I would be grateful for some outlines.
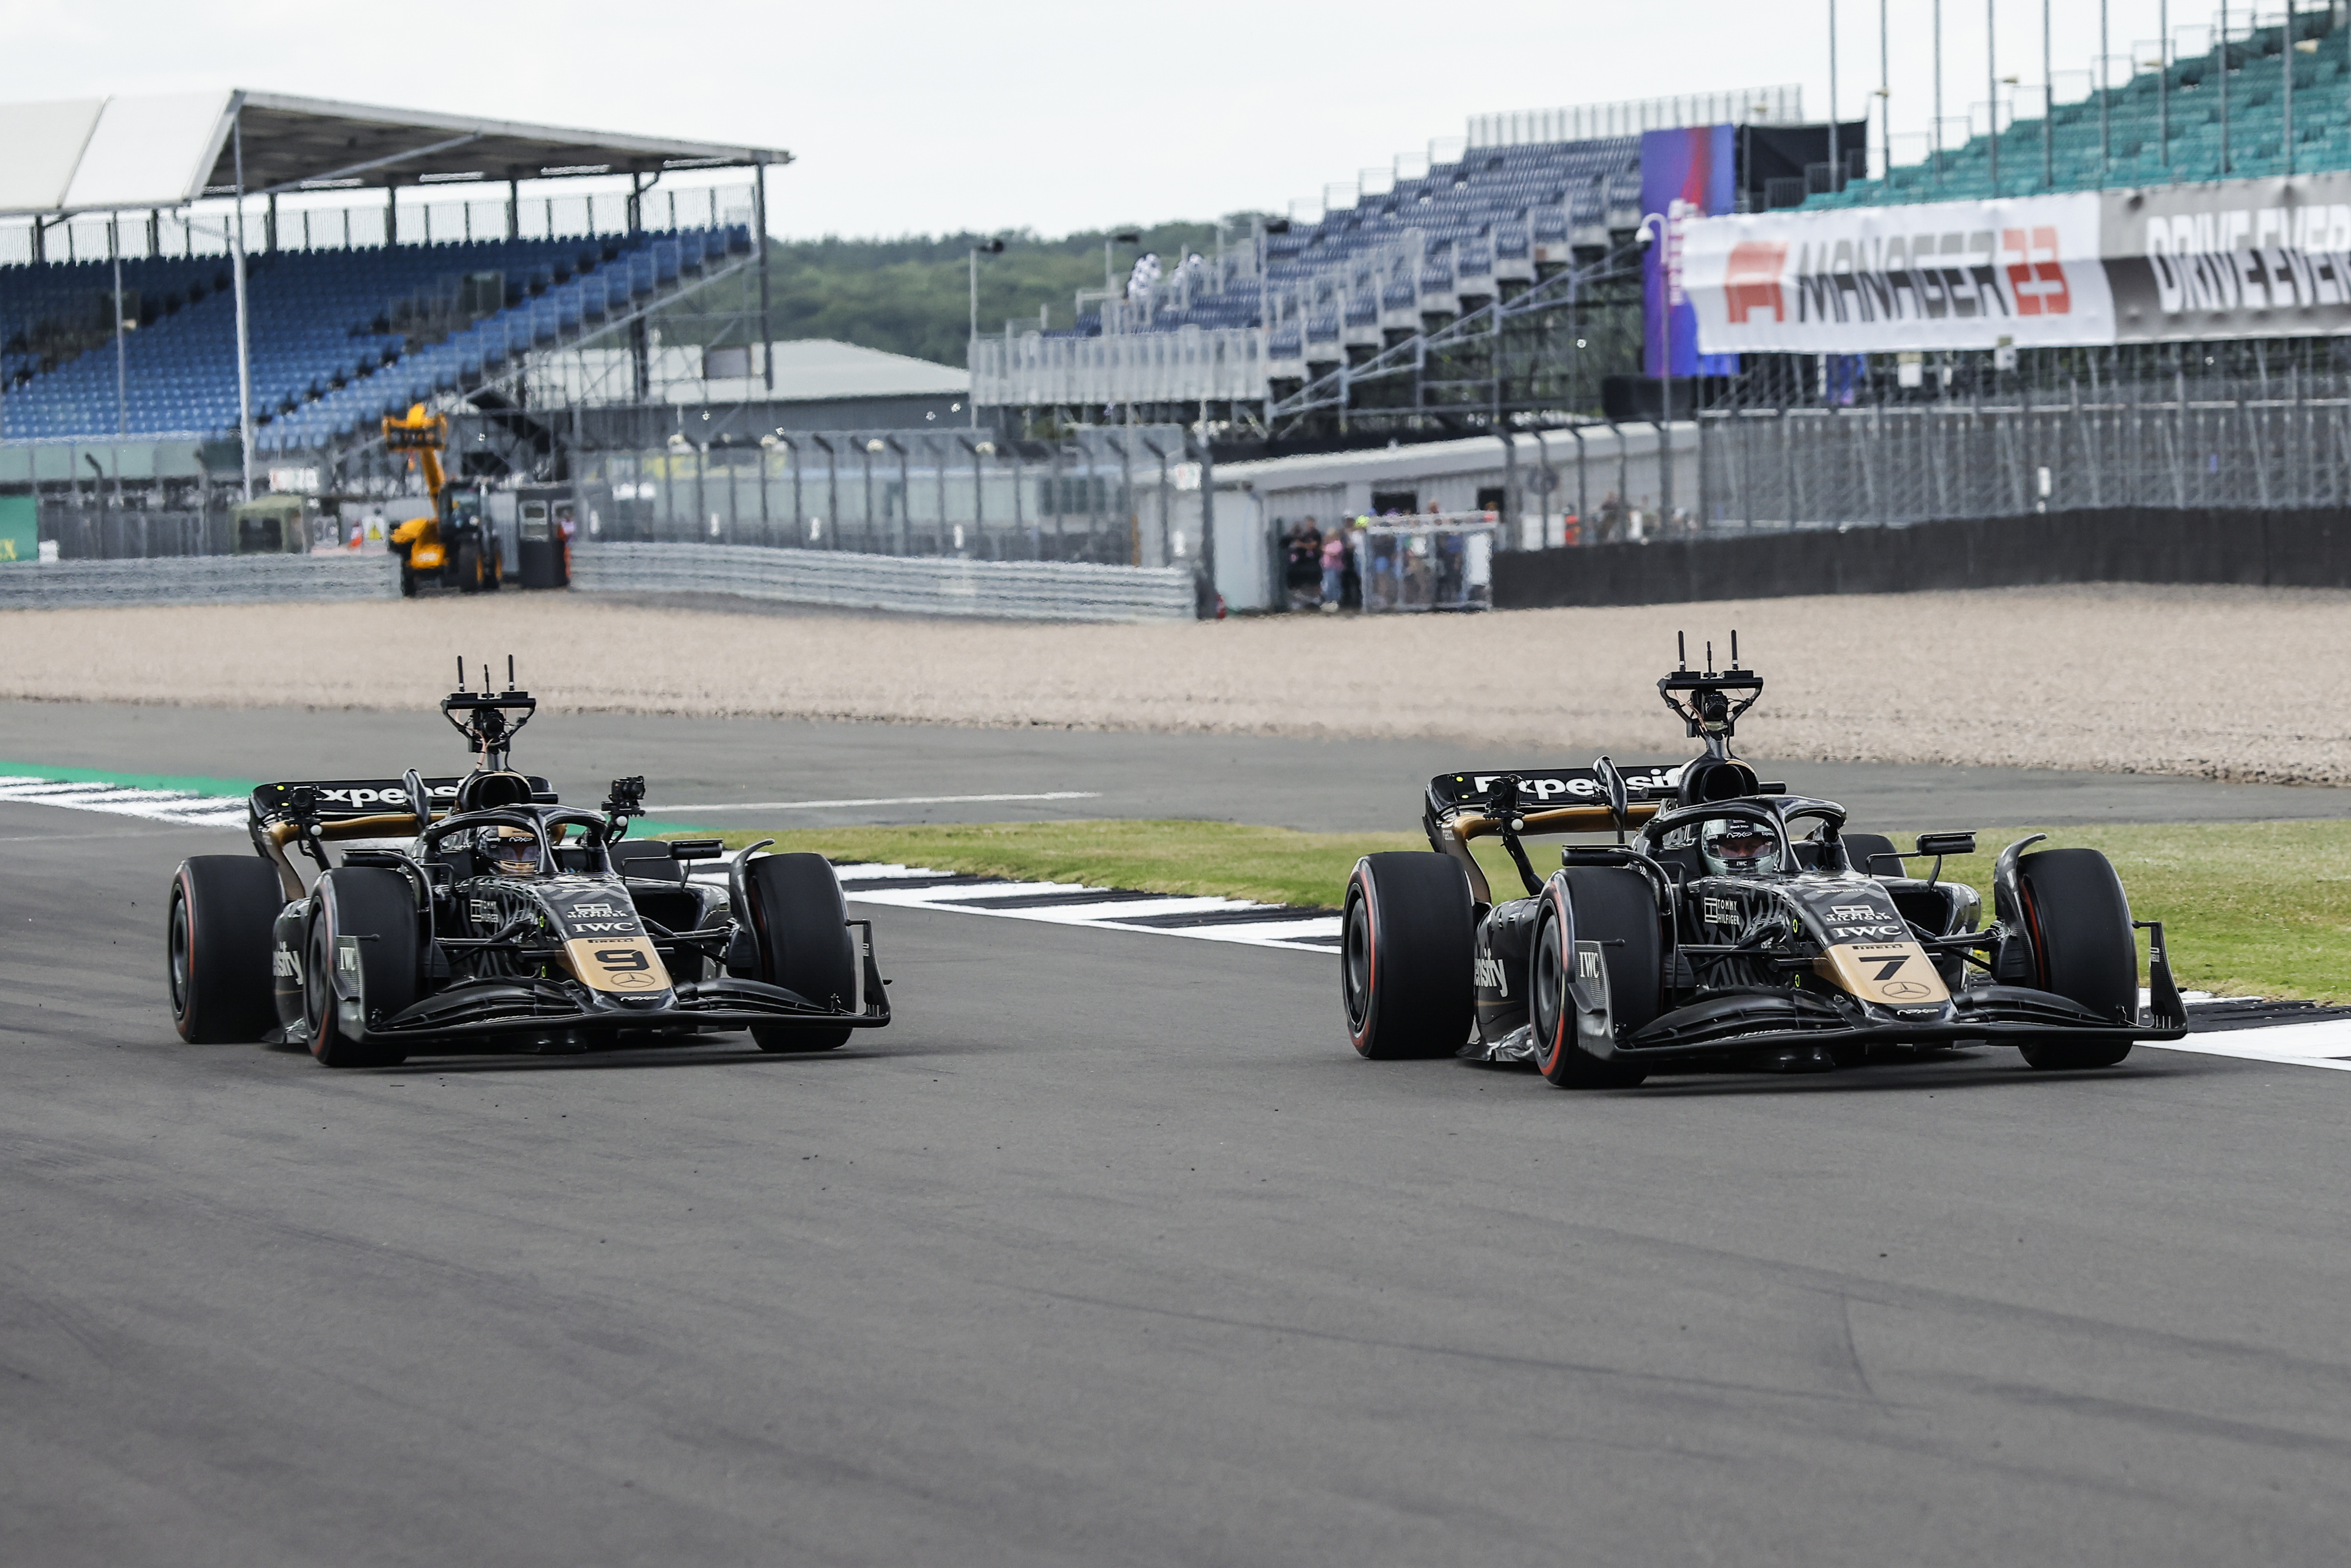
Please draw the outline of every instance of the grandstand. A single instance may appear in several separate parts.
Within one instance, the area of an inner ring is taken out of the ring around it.
[[[2331,9],[2290,13],[2215,42],[2208,52],[2136,71],[2126,84],[2071,103],[2053,104],[2044,118],[2021,119],[1917,163],[1889,168],[1883,176],[1808,194],[1803,204],[1813,209],[2009,196],[2351,170],[2351,29],[2337,27]]]
[[[1023,328],[974,342],[975,398],[983,405],[1144,404],[1169,413],[1186,402],[1219,402],[1228,420],[1326,405],[1313,384],[1530,291],[1582,263],[1594,285],[1630,276],[1622,253],[1642,216],[1641,131],[1717,121],[1809,135],[1825,156],[1827,127],[1803,127],[1801,90],[1792,86],[1474,119],[1468,138],[1430,147],[1426,159],[1396,160],[1386,178],[1345,187],[1315,216],[1258,222],[1248,247],[1184,260],[1159,278],[1101,303],[1066,333]],[[1498,373],[1489,354],[1478,363],[1444,366],[1408,393],[1410,405],[1518,403],[1526,398],[1494,386]],[[1603,285],[1592,302],[1622,307]],[[1613,343],[1626,334],[1614,323],[1601,331]],[[1611,361],[1603,374],[1633,368]],[[1845,129],[1852,146],[1862,127]]]
[[[13,444],[173,437],[214,441],[245,432],[246,486],[253,457],[329,448],[371,435],[384,414],[517,378],[528,355],[611,332],[647,362],[646,316],[722,275],[766,261],[751,235],[764,225],[764,180],[721,208],[718,190],[653,191],[665,177],[789,162],[783,152],[564,131],[243,92],[0,107],[14,152],[0,163],[0,439]],[[365,186],[384,193],[374,207],[320,205]],[[599,176],[606,189],[581,195],[549,193]],[[416,186],[436,201],[402,205],[401,193]]]
[[[717,230],[407,246],[350,251],[263,252],[248,261],[251,365],[256,449],[264,455],[327,446],[434,395],[477,388],[534,348],[576,339],[586,329],[671,294],[713,267],[753,251],[747,227]],[[109,333],[75,332],[104,309],[114,287],[110,265],[96,262],[26,267],[27,280],[0,277],[8,305],[3,437],[16,440],[234,434],[239,422],[236,322],[229,263],[224,258],[146,258],[123,264],[123,287],[139,327],[126,335],[120,366]]]

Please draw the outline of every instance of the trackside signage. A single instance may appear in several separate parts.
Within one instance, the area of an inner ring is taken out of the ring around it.
[[[1693,219],[1684,226],[1683,280],[1703,351],[1859,352],[2089,345],[2205,339],[2335,334],[2351,330],[2351,172],[2268,179],[2014,199]]]
[[[2113,341],[2114,310],[2099,260],[2099,198],[2093,194],[1695,219],[1686,224],[1682,271],[1703,351],[1855,352],[2059,345]]]

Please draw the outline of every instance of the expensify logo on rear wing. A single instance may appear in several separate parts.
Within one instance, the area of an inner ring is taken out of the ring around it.
[[[1520,781],[1520,803],[1525,808],[1600,803],[1604,798],[1596,775],[1589,768],[1513,770]],[[1432,780],[1430,793],[1445,805],[1467,808],[1482,805],[1506,770],[1442,775]],[[1651,792],[1668,793],[1677,789],[1684,764],[1631,764],[1618,768],[1633,798],[1637,800]]]
[[[254,804],[266,812],[280,812],[287,808],[291,790],[302,786],[317,791],[321,820],[330,821],[405,811],[410,804],[402,780],[396,779],[299,780],[263,785],[254,792]],[[445,810],[454,805],[461,780],[454,776],[423,780],[433,809]],[[544,797],[551,794],[547,779],[532,776],[528,780],[534,792]]]

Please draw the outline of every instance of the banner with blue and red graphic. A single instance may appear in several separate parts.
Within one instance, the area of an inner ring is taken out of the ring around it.
[[[1683,376],[1732,374],[1739,369],[1736,354],[1699,354],[1696,315],[1682,284],[1683,226],[1687,220],[1734,212],[1736,204],[1734,128],[1728,124],[1654,131],[1643,133],[1640,156],[1643,214],[1662,217],[1664,233],[1647,246],[1644,261],[1646,373]]]

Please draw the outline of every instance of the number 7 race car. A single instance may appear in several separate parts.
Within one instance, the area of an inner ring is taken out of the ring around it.
[[[2043,834],[2007,846],[1994,864],[1995,921],[1980,930],[1980,899],[1971,887],[1940,881],[1942,856],[1975,852],[1972,832],[1923,834],[1907,854],[1880,835],[1846,831],[1844,808],[1763,782],[1729,750],[1736,721],[1761,695],[1761,677],[1738,666],[1735,633],[1729,669],[1678,670],[1658,682],[1660,694],[1706,750],[1686,766],[1622,771],[1604,755],[1589,769],[1442,775],[1429,784],[1423,822],[1433,850],[1365,856],[1350,877],[1343,924],[1343,994],[1350,1038],[1361,1055],[1381,1059],[1446,1054],[1490,1062],[1530,1062],[1562,1088],[1631,1086],[1661,1066],[1701,1063],[1798,1072],[1857,1064],[1869,1054],[1971,1044],[2014,1044],[2035,1069],[2095,1068],[2120,1062],[2137,1040],[2177,1040],[2187,1031],[2159,923],[2135,921],[2111,862],[2088,848],[2026,852]],[[1496,899],[1468,846],[1497,836],[1523,883],[1525,896]],[[1547,880],[1535,874],[1523,835],[1614,832],[1615,843],[1571,843]],[[2142,1018],[2136,929],[2149,930],[2150,1007]],[[1903,874],[1908,858],[1935,859],[1925,879]]]
[[[188,1041],[303,1043],[326,1066],[391,1066],[413,1054],[484,1051],[565,1051],[744,1029],[768,1051],[828,1051],[891,1017],[866,922],[849,920],[833,869],[818,854],[744,855],[722,885],[688,877],[689,862],[720,858],[719,841],[624,843],[630,820],[642,814],[643,779],[619,779],[598,811],[561,807],[545,781],[510,770],[508,747],[537,706],[511,682],[504,692],[453,692],[440,706],[477,755],[465,778],[274,783],[253,791],[247,827],[258,857],[196,856],[180,865],[170,895],[167,934],[171,1005],[177,1031]],[[319,873],[307,891],[288,846],[315,861]],[[334,864],[326,845],[347,845]]]

